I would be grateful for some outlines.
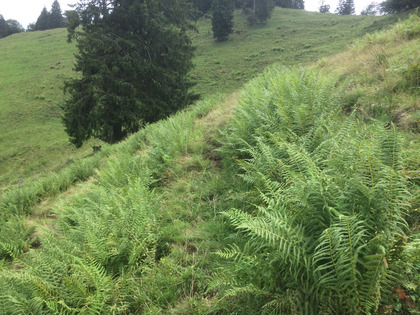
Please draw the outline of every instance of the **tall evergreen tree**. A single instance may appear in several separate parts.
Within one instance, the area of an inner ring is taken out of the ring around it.
[[[7,22],[6,21],[2,15],[0,13],[0,38],[4,38],[4,37],[8,36],[9,31]]]
[[[351,15],[355,13],[354,0],[340,0],[335,12],[340,15]]]
[[[47,10],[45,6],[42,11],[35,24],[35,30],[46,30],[50,28],[50,14]]]
[[[193,47],[187,33],[191,26],[186,20],[185,2],[169,0],[90,0],[78,4],[77,8],[80,18],[81,29],[76,27],[78,23],[69,23],[69,34],[71,39],[76,39],[79,51],[76,57],[75,70],[80,73],[79,77],[66,82],[65,91],[69,96],[64,105],[63,123],[72,143],[79,147],[89,138],[94,137],[110,143],[122,140],[127,134],[137,131],[145,122],[153,122],[165,117],[190,103],[196,97],[188,91],[192,84],[187,75],[192,68]]]
[[[213,13],[212,20],[212,28],[214,36],[217,41],[222,41],[226,40],[229,35],[233,32],[233,24],[234,2],[231,0],[213,0],[213,4],[212,9]]]
[[[56,0],[55,0],[52,5],[49,17],[49,28],[54,29],[52,28],[57,28],[64,27],[64,20],[60,6],[59,2]]]

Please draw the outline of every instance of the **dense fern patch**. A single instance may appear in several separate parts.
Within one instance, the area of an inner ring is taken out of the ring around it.
[[[232,265],[234,276],[229,294],[251,292],[265,296],[268,302],[265,307],[267,312],[282,311],[289,313],[305,313],[358,314],[375,312],[383,302],[389,302],[391,289],[402,280],[401,273],[405,265],[409,263],[394,253],[403,251],[406,225],[404,218],[409,198],[405,180],[401,173],[401,142],[395,128],[374,122],[362,125],[354,115],[343,116],[334,80],[306,70],[274,67],[248,85],[242,96],[242,103],[236,111],[222,151],[229,161],[233,155],[235,164],[249,190],[255,191],[255,206],[244,209],[231,209],[224,214],[237,230],[240,242],[218,254],[224,257],[234,259],[236,263]],[[262,275],[257,280],[255,274]]]

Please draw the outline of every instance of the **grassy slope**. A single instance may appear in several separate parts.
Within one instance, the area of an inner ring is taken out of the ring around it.
[[[216,150],[219,131],[224,129],[230,110],[236,103],[238,96],[234,96],[219,104],[206,116],[206,111],[197,115],[198,119],[192,124],[190,119],[183,113],[175,119],[160,122],[149,129],[155,134],[161,133],[161,139],[171,141],[162,141],[161,145],[165,148],[165,168],[160,170],[163,185],[157,187],[153,195],[159,204],[157,210],[159,257],[163,259],[155,263],[142,274],[142,285],[134,290],[136,299],[145,303],[138,305],[138,309],[152,313],[196,314],[211,311],[222,313],[233,306],[233,302],[227,305],[219,304],[212,290],[208,290],[214,272],[219,268],[223,267],[223,263],[213,253],[226,245],[227,228],[220,218],[219,212],[226,210],[233,206],[239,207],[241,200],[245,205],[249,202],[246,195],[234,195],[235,176],[222,168]],[[369,97],[379,84],[387,83],[384,79],[370,80],[372,70],[376,69],[371,57],[360,63],[365,67],[356,72],[355,51],[349,51],[341,55],[323,60],[317,66],[329,73],[336,72],[344,78],[354,79],[352,87],[358,87],[362,92],[359,103],[351,104],[366,108],[371,105]],[[40,205],[27,220],[27,224],[36,224],[40,222],[46,227],[53,224],[45,218],[49,213],[54,217],[73,213],[72,204],[68,202],[68,195],[62,195],[57,202],[47,202]],[[106,155],[115,155],[123,160],[132,153],[135,159],[163,154],[152,150],[158,148],[156,139],[150,138],[148,147],[137,152],[135,143],[143,143],[144,134],[139,133],[120,145],[114,147],[113,151],[102,152]],[[393,57],[397,60],[405,60],[399,53],[414,51],[418,45],[418,39],[411,40],[403,39],[390,43],[385,36],[384,47],[394,46]],[[93,183],[80,186],[73,198],[83,200],[85,195],[77,192],[96,189]],[[413,151],[411,170],[418,170],[419,164],[418,158]],[[401,105],[414,110],[413,105],[409,102]],[[399,91],[409,99],[412,93]],[[359,53],[357,61],[369,53]],[[418,141],[418,135],[408,133]],[[105,173],[110,170],[101,168],[100,172]],[[238,302],[236,311],[240,311],[241,306]],[[196,137],[188,139],[189,132]],[[183,126],[188,122],[188,128]],[[376,45],[381,46],[380,40]],[[232,205],[232,198],[236,203]],[[127,300],[132,296],[126,296]],[[415,183],[415,173],[413,179]]]
[[[198,32],[194,37],[194,42],[197,46],[196,68],[192,73],[198,83],[196,90],[204,96],[216,92],[229,92],[238,88],[251,78],[260,73],[267,65],[277,62],[287,65],[305,65],[315,61],[322,57],[334,54],[342,50],[355,38],[362,36],[368,32],[376,31],[395,21],[396,17],[388,16],[382,17],[360,16],[339,16],[332,14],[325,14],[287,9],[276,8],[267,23],[252,27],[247,25],[245,16],[239,11],[235,11],[234,22],[235,20],[234,31],[226,42],[216,43],[211,33],[211,19],[202,20],[197,24]]]
[[[64,99],[61,90],[64,79],[74,75],[71,70],[75,46],[66,43],[66,31],[61,29],[47,31],[18,34],[0,40],[0,49],[2,53],[0,64],[0,189],[24,179],[26,183],[31,183],[30,177],[38,176],[61,168],[73,159],[88,155],[91,151],[90,146],[96,142],[92,140],[79,150],[72,147],[68,142],[59,118],[60,111],[57,105]],[[198,83],[195,89],[205,97],[216,92],[230,92],[238,88],[272,62],[281,62],[285,64],[307,64],[321,57],[335,53],[347,46],[351,39],[362,35],[367,31],[373,31],[389,23],[394,17],[371,17],[353,16],[343,17],[330,14],[321,14],[276,8],[266,25],[259,25],[252,28],[246,25],[245,19],[238,10],[235,14],[235,32],[225,43],[216,43],[211,35],[211,23],[209,19],[197,21],[198,33],[193,34],[193,42],[197,46],[196,67],[192,74]]]
[[[49,31],[19,34],[2,39],[0,43],[2,54],[0,64],[0,127],[0,145],[1,149],[0,158],[0,185],[11,184],[28,176],[56,169],[66,163],[67,159],[80,157],[86,155],[86,149],[77,151],[66,141],[66,136],[60,121],[60,110],[57,105],[62,99],[61,87],[65,79],[72,75],[73,54],[75,50],[74,45],[69,45],[66,41],[66,29],[58,29]]]

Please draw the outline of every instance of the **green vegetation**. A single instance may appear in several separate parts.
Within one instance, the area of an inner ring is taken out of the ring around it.
[[[2,195],[0,202],[0,310],[5,314],[53,313],[119,314],[162,313],[185,314],[252,314],[256,313],[325,314],[416,313],[420,296],[419,171],[420,167],[418,125],[415,121],[419,114],[418,48],[420,37],[420,18],[413,16],[387,31],[366,36],[344,53],[319,60],[309,68],[274,65],[252,80],[240,92],[229,95],[214,94],[169,118],[150,125],[116,145],[103,145],[101,152],[28,185],[20,185]],[[224,61],[222,54],[215,64],[219,65]]]
[[[0,187],[16,185],[23,178],[25,185],[29,185],[38,175],[57,170],[74,160],[90,154],[92,145],[98,145],[94,140],[77,151],[68,141],[60,120],[61,112],[57,104],[62,104],[63,96],[61,90],[64,81],[73,77],[72,67],[74,63],[75,46],[66,43],[66,32],[63,28],[49,31],[18,34],[0,40],[2,55],[0,62],[0,85],[4,88],[0,90]],[[272,16],[265,25],[249,26],[244,15],[236,10],[234,20],[234,31],[230,40],[223,43],[215,43],[211,31],[211,20],[203,18],[197,22],[198,33],[193,33],[193,42],[197,47],[194,61],[196,66],[192,73],[193,79],[198,83],[193,90],[204,98],[215,93],[229,93],[240,87],[270,64],[277,62],[287,65],[305,65],[324,57],[338,52],[348,45],[353,38],[384,27],[397,18],[393,17],[365,17],[355,16],[341,17],[330,15],[276,8],[272,12]]]
[[[11,35],[17,33],[23,32],[24,30],[20,23],[15,20],[10,19],[6,21],[2,15],[0,13],[0,39]]]
[[[395,13],[402,12],[419,7],[419,5],[418,1],[414,0],[386,0],[380,3],[381,8],[381,12],[382,11],[386,13]]]
[[[409,195],[401,169],[401,142],[395,128],[386,128],[380,123],[359,124],[354,114],[345,117],[339,105],[335,80],[307,71],[272,68],[246,86],[238,109],[226,137],[227,142],[222,151],[227,160],[234,158],[231,164],[239,166],[237,171],[248,185],[247,193],[253,193],[253,206],[240,209],[235,208],[223,213],[238,231],[238,240],[218,255],[234,260],[231,270],[221,272],[218,282],[231,285],[229,295],[257,294],[264,301],[267,312],[281,311],[291,314],[339,313],[344,314],[369,314],[378,309],[379,305],[388,299],[396,283],[393,279],[403,270],[401,258],[393,253],[403,251],[404,216]]]

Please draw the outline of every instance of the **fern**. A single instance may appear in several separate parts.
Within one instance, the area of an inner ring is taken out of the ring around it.
[[[314,73],[279,68],[269,70],[260,78],[251,83],[233,120],[228,140],[222,151],[228,152],[232,149],[243,153],[236,162],[242,171],[241,176],[259,195],[252,215],[244,210],[233,209],[224,214],[242,236],[247,245],[237,246],[221,255],[228,259],[237,259],[247,252],[247,248],[254,248],[253,264],[243,266],[270,275],[263,284],[245,276],[251,271],[237,270],[238,277],[246,279],[272,296],[282,296],[290,287],[298,288],[304,313],[318,313],[367,314],[376,311],[385,292],[390,289],[393,275],[384,262],[393,265],[390,254],[401,245],[396,244],[395,237],[402,235],[405,227],[404,210],[408,201],[408,195],[405,182],[399,172],[401,160],[399,140],[395,130],[386,130],[375,122],[367,126],[359,123],[354,113],[343,119],[338,111],[334,97],[333,79],[323,80]],[[281,304],[272,299],[266,306],[282,308]]]

